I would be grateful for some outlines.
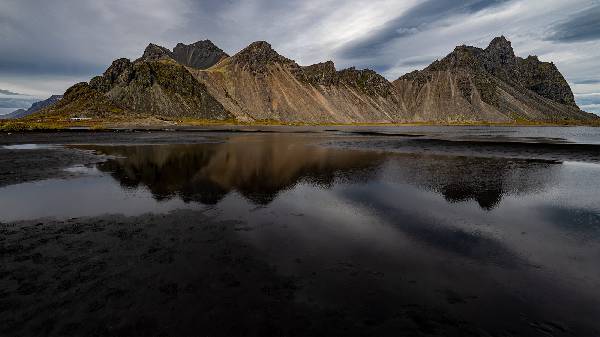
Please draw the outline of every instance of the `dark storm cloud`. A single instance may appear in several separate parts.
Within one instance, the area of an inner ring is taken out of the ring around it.
[[[558,24],[553,27],[553,33],[548,38],[549,40],[561,42],[578,42],[598,40],[600,39],[600,4],[577,13],[565,21]]]
[[[11,59],[5,56],[0,58],[0,74],[15,75],[34,75],[38,74],[49,75],[58,75],[77,76],[102,73],[106,68],[107,63],[103,62],[95,63],[87,62],[84,60],[75,60],[67,58],[63,60],[55,59],[40,59],[24,58],[20,60]]]
[[[79,55],[73,55],[69,58],[69,54],[61,51],[65,49],[64,40],[60,38],[59,34],[62,30],[60,25],[54,25],[54,19],[51,11],[46,15],[35,20],[27,19],[26,13],[34,12],[38,3],[31,1],[15,6],[14,2],[10,2],[0,5],[0,27],[2,31],[0,35],[0,42],[2,46],[2,53],[0,53],[0,74],[29,74],[33,73],[50,74],[71,74],[75,72],[89,73],[91,69],[85,65],[86,61]]]
[[[436,23],[441,20],[445,20],[456,15],[473,13],[499,5],[507,2],[510,0],[471,0],[459,2],[452,0],[428,0],[411,9],[394,19],[384,24],[383,27],[369,34],[360,40],[351,42],[347,45],[340,49],[340,56],[344,58],[360,58],[366,56],[371,56],[384,48],[387,44],[396,39],[416,34]]]

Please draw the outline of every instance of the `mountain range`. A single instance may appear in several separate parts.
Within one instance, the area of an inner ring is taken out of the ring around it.
[[[33,103],[30,108],[26,109],[18,109],[12,112],[2,116],[0,116],[1,119],[16,119],[25,117],[33,114],[47,107],[49,107],[55,104],[62,99],[63,95],[53,95],[46,100],[35,102]]]
[[[373,70],[349,68],[338,70],[332,61],[302,66],[276,52],[268,42],[256,41],[231,57],[207,39],[188,45],[179,43],[172,50],[150,43],[139,59],[132,61],[123,58],[115,60],[103,75],[92,78],[89,82],[78,83],[66,91],[62,100],[34,114],[35,118],[59,118],[86,117],[107,120],[132,120],[149,117],[172,120],[232,120],[240,122],[327,123],[484,122],[512,123],[527,122],[589,122],[600,117],[580,110],[567,82],[553,63],[541,62],[535,55],[524,58],[516,56],[510,43],[504,36],[493,39],[486,49],[461,45],[441,60],[437,60],[423,70],[411,72],[391,82]]]

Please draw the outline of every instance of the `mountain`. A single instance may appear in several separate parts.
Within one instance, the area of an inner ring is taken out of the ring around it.
[[[424,69],[407,74],[393,82],[414,120],[471,121],[488,121],[501,122],[524,121],[561,122],[566,120],[575,121],[587,121],[598,117],[581,111],[575,103],[574,96],[567,82],[553,63],[541,62],[534,55],[524,59],[516,56],[510,43],[504,36],[493,39],[486,49],[467,46],[460,46],[444,58],[434,62]]]
[[[32,114],[37,112],[47,107],[49,107],[55,104],[63,98],[63,95],[53,95],[45,100],[36,102],[32,104],[30,108],[26,109],[18,109],[11,113],[1,116],[2,119],[13,119],[25,117]]]
[[[164,47],[153,44],[152,43],[147,46],[141,58],[136,61],[144,61],[173,60],[182,65],[193,68],[200,69],[205,69],[209,68],[223,59],[229,57],[229,55],[215,45],[209,40],[202,40],[189,45],[179,43],[174,47],[172,51]]]
[[[215,45],[209,40],[204,40],[188,45],[180,43],[175,46],[173,50],[173,58],[179,63],[189,67],[200,69],[205,69],[209,68],[223,59],[229,57],[229,55]]]
[[[370,70],[357,70],[353,68],[337,71],[332,61],[305,67],[301,67],[294,61],[278,54],[267,42],[259,41],[253,43],[232,57],[223,60],[205,71],[192,70],[192,74],[201,82],[205,83],[210,93],[239,120],[245,121],[262,120],[272,120],[286,122],[313,122],[318,123],[335,122],[340,123],[401,121],[401,104],[392,93],[394,89],[391,83],[381,76]]]
[[[116,59],[103,75],[95,77],[89,83],[79,83],[67,90],[63,100],[43,113],[51,115],[74,117],[107,118],[115,117],[121,120],[149,116],[172,117],[188,117],[198,119],[226,119],[232,117],[217,100],[208,94],[205,85],[195,80],[188,70],[183,66],[170,59],[160,59],[144,60],[131,62],[127,59]]]
[[[69,89],[62,101],[39,114],[63,118],[77,116],[132,121],[140,118],[155,117],[168,119],[233,120],[241,122],[268,121],[289,122],[334,123],[460,122],[585,122],[599,117],[579,110],[569,85],[553,63],[540,62],[534,55],[524,59],[515,55],[510,42],[503,37],[494,39],[486,49],[460,46],[447,56],[424,69],[407,74],[392,82],[372,70],[350,68],[338,70],[332,61],[303,66],[276,52],[268,42],[257,41],[230,57],[207,39],[189,45],[179,44],[172,50],[150,43],[140,58],[134,61],[119,58],[100,76],[95,77],[88,83],[80,83]]]
[[[45,116],[79,117],[126,120],[132,120],[149,116],[171,118],[187,117],[197,119],[212,119],[221,120],[234,118],[224,107],[208,93],[205,85],[194,78],[184,64],[178,63],[175,59],[179,59],[191,66],[208,66],[225,56],[209,41],[201,41],[189,46],[178,44],[174,52],[166,48],[153,44],[148,45],[141,58],[133,62],[124,58],[115,60],[103,75],[92,78],[89,83],[79,83],[66,91],[64,100],[55,106],[42,112]]]

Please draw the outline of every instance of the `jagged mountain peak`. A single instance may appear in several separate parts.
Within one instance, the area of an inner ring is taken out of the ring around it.
[[[168,49],[164,47],[157,45],[153,43],[149,43],[147,47],[146,47],[142,56],[138,61],[142,60],[143,61],[155,61],[167,58],[173,58],[172,52]]]
[[[173,50],[172,54],[174,59],[181,64],[192,68],[205,69],[209,68],[225,58],[230,56],[209,40],[202,40],[188,45],[182,43],[178,43]]]
[[[500,36],[493,39],[489,45],[485,50],[486,55],[488,64],[492,63],[491,66],[494,67],[503,66],[514,67],[516,63],[516,58],[511,42],[507,40],[504,36]]]
[[[297,69],[299,66],[293,61],[277,53],[267,41],[255,41],[232,57],[234,63],[239,65],[246,69],[259,73],[265,72],[267,69],[267,65],[274,64],[286,65]]]
[[[425,69],[428,71],[437,71],[461,68],[476,68],[481,66],[480,61],[480,55],[483,53],[482,49],[470,46],[462,45],[456,47],[452,52],[440,60],[436,60]]]
[[[172,60],[182,65],[194,68],[202,69],[206,69],[217,63],[224,58],[229,56],[222,50],[209,40],[202,40],[188,45],[183,43],[179,43],[171,50],[151,42],[145,49],[142,57],[135,62],[149,61]]]
[[[298,73],[298,77],[302,80],[309,83],[313,84],[324,85],[333,85],[339,82],[336,69],[333,61],[325,61],[327,62],[317,63],[312,65],[301,67],[301,71]]]
[[[216,49],[222,50],[219,47],[214,44],[211,40],[207,39],[205,40],[200,40],[190,44],[181,43],[181,42],[177,44],[175,48],[180,47],[189,47],[191,46],[199,48]]]
[[[510,41],[503,35],[496,37],[491,41],[486,49],[511,49],[512,51],[512,45]]]
[[[252,43],[235,55],[236,58],[245,58],[249,57],[262,59],[266,61],[276,60],[282,56],[276,52],[268,42],[264,41],[257,41]]]
[[[303,66],[302,69],[306,71],[313,72],[328,72],[326,73],[332,72],[336,72],[336,70],[335,65],[333,61],[329,60],[329,61],[322,62],[314,64],[307,66]]]
[[[274,51],[270,43],[260,40],[262,41],[257,41],[253,42],[244,49],[257,50],[269,50]]]

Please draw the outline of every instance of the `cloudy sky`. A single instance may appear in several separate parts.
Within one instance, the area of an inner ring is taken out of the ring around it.
[[[332,59],[339,68],[350,66],[375,69],[391,80],[409,71],[422,68],[434,60],[443,57],[457,45],[465,44],[485,47],[494,36],[503,35],[510,39],[517,54],[523,56],[535,54],[542,60],[555,62],[572,86],[580,104],[586,110],[600,113],[600,0],[368,0],[304,0],[300,1],[280,0],[53,0],[0,0],[0,98],[4,95],[3,90],[40,97],[62,92],[72,84],[102,73],[112,60],[121,57],[138,58],[149,41],[172,48],[177,42],[191,43],[203,39],[210,39],[231,55],[255,40],[267,40],[279,52],[303,65]]]

